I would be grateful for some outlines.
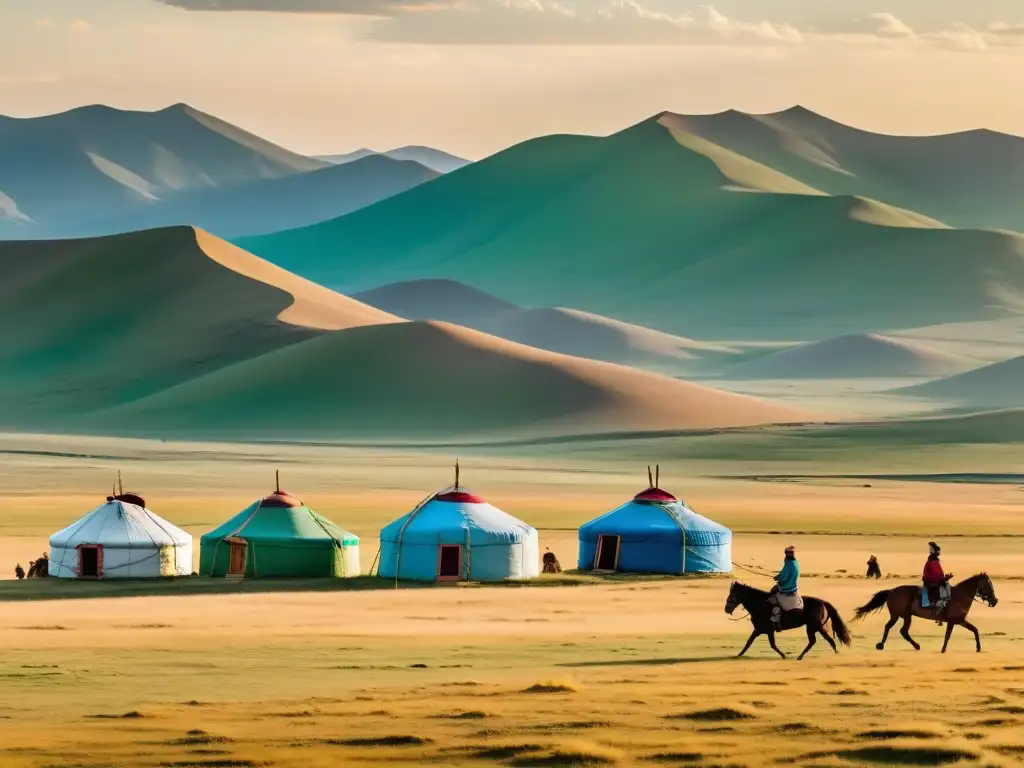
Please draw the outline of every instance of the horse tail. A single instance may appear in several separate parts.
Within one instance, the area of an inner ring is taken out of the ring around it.
[[[851,645],[852,639],[849,629],[836,608],[830,602],[822,601],[826,610],[832,626],[833,633],[842,644],[848,647]]]
[[[888,600],[891,590],[883,590],[876,593],[868,603],[856,609],[854,621],[858,621],[869,615],[878,611],[885,606]]]

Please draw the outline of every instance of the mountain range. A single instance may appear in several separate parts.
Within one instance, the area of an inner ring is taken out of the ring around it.
[[[264,233],[315,223],[341,215],[434,178],[439,173],[415,161],[375,155],[350,164],[336,165],[295,153],[181,103],[158,112],[130,112],[96,105],[38,118],[17,119],[0,116],[0,239],[34,239],[89,236],[175,225],[197,225],[227,237]]]
[[[310,227],[237,241],[243,248],[342,292],[357,293],[390,283],[428,278],[453,279],[524,307],[566,306],[679,336],[704,339],[782,339],[816,341],[840,335],[1009,316],[1024,311],[1024,236],[1011,232],[953,228],[927,215],[861,196],[829,194],[797,178],[685,130],[678,115],[662,114],[608,137],[551,136],[529,141],[344,217]]]
[[[26,121],[0,117],[0,238],[0,267],[0,429],[219,439],[435,441],[704,430],[833,419],[826,392],[888,386],[876,395],[905,414],[944,408],[966,411],[1019,407],[1024,355],[1024,236],[1017,233],[1022,191],[1012,183],[1023,139],[985,132],[914,138],[870,135],[799,108],[769,115],[658,115],[609,136],[548,135],[443,173],[395,151],[333,161],[299,155],[182,104],[153,114],[94,107]],[[974,195],[955,194],[958,181],[974,185]],[[971,420],[972,434],[999,417]],[[838,404],[845,418],[860,406]]]
[[[439,173],[447,173],[469,164],[471,161],[443,151],[428,147],[418,146],[407,146],[381,152],[364,148],[348,153],[320,156],[316,158],[335,164],[344,164],[370,156],[385,156],[397,160],[404,160],[416,162]]]

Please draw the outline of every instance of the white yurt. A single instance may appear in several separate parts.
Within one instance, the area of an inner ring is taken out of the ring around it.
[[[540,574],[538,535],[536,529],[486,502],[483,498],[459,485],[459,469],[456,463],[456,484],[428,497],[409,513],[392,522],[381,530],[379,576],[406,580],[429,581],[497,581],[534,578]]]
[[[192,537],[146,508],[144,499],[138,495],[122,492],[107,497],[106,502],[71,525],[50,537],[49,575],[61,578],[125,579],[187,576],[192,573]]]

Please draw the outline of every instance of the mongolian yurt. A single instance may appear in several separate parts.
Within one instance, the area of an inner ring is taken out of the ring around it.
[[[275,492],[257,501],[217,528],[201,537],[199,574],[210,576],[243,577],[351,577],[360,575],[358,537],[316,513],[291,494],[280,489],[279,477]]]
[[[166,521],[147,508],[143,497],[116,488],[103,504],[71,525],[50,537],[49,575],[64,578],[126,579],[185,576],[192,574],[193,537]]]
[[[694,512],[685,503],[659,487],[657,479],[652,479],[648,468],[649,487],[621,506],[581,526],[579,530],[579,568],[605,571],[673,574],[731,572],[731,530]]]
[[[421,581],[496,581],[533,578],[539,575],[539,547],[536,529],[511,516],[459,484],[459,468],[456,462],[455,485],[431,495],[410,512],[382,529],[378,575],[382,577]]]

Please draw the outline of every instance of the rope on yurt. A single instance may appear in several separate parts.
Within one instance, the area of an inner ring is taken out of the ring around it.
[[[79,520],[69,529],[68,538],[68,542],[96,515],[101,511],[106,504],[111,502],[105,502],[104,504],[86,515]],[[68,549],[67,545],[62,545],[61,559],[57,564],[58,569],[64,570],[64,559],[67,555]],[[49,539],[47,543],[49,549]]]
[[[405,522],[400,529],[397,538],[396,568],[395,573],[395,588],[397,591],[399,584],[400,566],[402,550],[402,540],[406,529],[418,512],[438,494],[432,493],[419,502],[409,514]],[[381,542],[378,554],[379,554],[384,542]]]
[[[328,536],[332,541],[337,543],[342,551],[342,569],[343,567],[342,577],[347,576],[347,564],[345,563],[344,552],[344,540],[340,541],[336,539],[319,517],[314,511],[304,505],[304,507],[314,521]]]

